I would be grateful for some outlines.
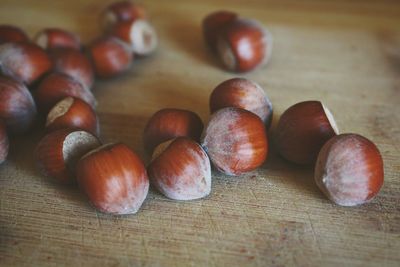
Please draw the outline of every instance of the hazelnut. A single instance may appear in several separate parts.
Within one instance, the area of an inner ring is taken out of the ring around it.
[[[272,50],[272,36],[269,31],[256,21],[254,20],[238,18],[234,20],[224,27],[222,33],[219,34],[217,40],[217,52],[220,59],[226,69],[235,72],[246,72],[254,69],[260,66],[267,64],[270,58]]]
[[[81,46],[79,37],[75,34],[71,32],[62,29],[54,28],[46,28],[37,34],[34,39],[35,43],[44,49],[47,50],[58,48],[68,48],[73,49],[80,50]]]
[[[151,54],[157,48],[158,40],[156,32],[152,25],[147,21],[143,19],[137,19],[135,20],[120,22],[114,25],[111,31],[111,35],[121,39],[131,45],[132,51],[136,54],[145,56]]]
[[[38,167],[43,175],[50,177],[61,183],[70,184],[75,182],[75,169],[77,161],[85,154],[89,151],[101,145],[101,144],[97,137],[88,132],[79,130],[69,129],[61,129],[50,133],[43,137],[36,148],[35,153],[36,160]]]
[[[206,43],[213,52],[216,52],[217,46],[217,41],[218,37],[226,26],[233,21],[239,17],[236,13],[228,11],[217,11],[210,14],[205,17],[202,23],[203,33],[204,38]]]
[[[111,27],[117,23],[121,22],[130,21],[138,19],[146,19],[147,17],[146,10],[142,5],[134,3],[130,1],[119,1],[109,5],[103,12],[101,15],[101,24],[104,29],[107,30]]]
[[[149,119],[145,128],[143,136],[145,147],[148,152],[152,153],[155,147],[164,142],[177,137],[188,137],[196,141],[199,141],[203,128],[203,124],[199,116],[195,113],[187,110],[171,108],[166,108],[158,111]]]
[[[47,114],[50,109],[58,102],[64,98],[68,96],[79,98],[89,104],[93,109],[96,105],[96,101],[95,98],[89,89],[85,87],[80,83],[71,77],[65,74],[59,73],[54,73],[49,74],[41,81],[36,90],[34,94],[39,110],[44,113]]]
[[[34,82],[51,69],[52,65],[50,60],[48,56],[44,50],[35,44],[21,42],[23,43],[5,43],[0,46],[0,71],[5,75],[10,76],[29,85]]]
[[[46,130],[50,132],[55,130],[67,128],[76,128],[84,130],[89,132],[97,136],[99,135],[99,126],[96,113],[95,112],[90,105],[83,101],[78,98],[66,97],[55,105],[50,111],[47,116],[46,125]]]
[[[25,42],[29,41],[29,39],[25,32],[21,29],[15,26],[11,25],[0,25],[0,44],[10,42]]]
[[[212,113],[222,108],[229,107],[236,107],[248,110],[258,115],[267,127],[268,129],[271,123],[273,111],[271,102],[260,85],[247,79],[241,78],[234,78],[225,81],[218,85],[213,91],[210,97],[210,109]]]
[[[264,124],[258,116],[251,112],[243,109],[233,107],[229,107],[218,110],[212,115],[203,135],[201,144],[209,156],[212,163],[218,170],[228,175],[239,175],[254,170],[263,164],[267,156],[268,150],[268,144],[267,135]]]
[[[371,141],[364,137],[356,134],[341,134],[332,138],[324,145],[319,153],[315,169],[315,180],[317,185],[326,196],[335,203],[342,206],[353,206],[362,204],[367,202],[377,195],[383,183],[384,177],[383,161],[380,153],[376,146]]]
[[[4,162],[7,158],[9,149],[9,142],[8,137],[4,123],[1,120],[0,123],[0,164]]]
[[[4,122],[9,132],[19,134],[24,133],[29,130],[32,126],[34,124],[37,112],[35,103],[30,92],[23,83],[20,82],[8,77],[0,76],[0,117]]]
[[[275,139],[278,152],[286,159],[297,164],[310,164],[314,163],[322,146],[327,141],[338,133],[338,129],[331,113],[320,101],[305,101],[296,104],[287,109],[281,116],[276,129]]]
[[[163,194],[169,198],[177,200],[189,200],[202,198],[208,195],[211,190],[211,168],[210,161],[207,155],[200,145],[191,139],[184,137],[180,137],[160,144],[156,149],[153,155],[153,159],[151,163],[147,168],[151,183]]]
[[[93,63],[94,68],[96,75],[102,78],[110,78],[122,73],[128,70],[131,65],[133,58],[133,52],[131,48],[128,44],[117,38],[106,36],[108,37],[103,37],[96,40],[90,45],[89,50],[89,55]]]
[[[93,85],[94,81],[94,72],[93,67],[90,61],[84,54],[79,51],[72,49],[53,49],[50,53],[50,57],[53,63],[53,71],[66,74],[78,81],[86,87],[90,89]]]
[[[133,151],[122,143],[104,145],[84,155],[78,163],[77,170],[77,176],[80,187],[84,191],[95,208],[105,213],[118,214],[132,214],[137,212],[141,206],[147,195],[149,187],[149,182],[146,171],[142,161]]]

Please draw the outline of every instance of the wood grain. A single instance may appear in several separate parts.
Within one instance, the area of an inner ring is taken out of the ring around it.
[[[124,141],[146,159],[141,136],[147,119],[157,110],[164,107],[188,108],[196,112],[206,121],[208,116],[208,98],[211,91],[218,83],[235,75],[220,69],[218,63],[209,55],[202,41],[200,23],[205,14],[218,9],[229,9],[259,20],[269,27],[275,39],[272,61],[269,65],[244,76],[260,83],[273,101],[275,114],[274,123],[287,107],[299,101],[313,99],[322,100],[334,114],[342,132],[357,132],[373,140],[382,152],[385,168],[385,183],[379,195],[369,204],[352,208],[339,207],[329,202],[319,191],[314,183],[312,170],[292,165],[282,159],[272,150],[266,163],[258,170],[240,177],[228,177],[213,171],[213,189],[211,195],[204,200],[185,202],[171,201],[152,190],[138,215],[114,217],[98,213],[92,209],[77,188],[59,186],[36,172],[32,156],[35,145],[43,134],[39,126],[32,134],[12,139],[10,159],[0,167],[0,266],[333,266],[400,266],[400,39],[400,5],[398,1],[357,1],[282,0],[222,1],[209,0],[199,1],[142,1],[147,7],[160,37],[160,47],[152,57],[137,60],[129,72],[116,79],[97,82],[95,87],[103,141]],[[32,36],[42,28],[52,26],[76,31],[85,43],[99,34],[98,15],[109,1],[0,0],[0,22],[20,25]]]

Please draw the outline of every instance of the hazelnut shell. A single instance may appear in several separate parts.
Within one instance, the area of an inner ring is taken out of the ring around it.
[[[149,182],[146,171],[142,161],[133,151],[123,144],[118,143],[105,145],[88,153],[78,162],[77,171],[78,182],[81,189],[85,192],[93,206],[101,212],[115,214],[132,214],[137,212],[148,194]]]
[[[223,65],[227,70],[235,72],[247,72],[264,65],[267,64],[271,56],[272,48],[272,35],[268,30],[255,20],[245,19],[239,18],[228,24],[218,36],[217,43],[217,51]]]
[[[99,125],[96,113],[91,107],[90,105],[78,98],[66,97],[55,105],[50,111],[47,117],[46,124],[46,129],[48,132],[66,128],[76,128],[84,130],[89,132],[97,136],[99,135]]]
[[[162,144],[157,147],[155,153],[155,157],[147,168],[151,183],[163,194],[169,198],[177,200],[190,200],[202,198],[208,195],[211,190],[211,166],[210,161],[206,153],[198,143],[186,137],[180,137],[170,141],[166,145]],[[160,146],[162,146],[161,151],[157,151]]]
[[[35,121],[37,113],[36,106],[32,96],[30,92],[24,84],[20,82],[8,77],[0,76],[0,119],[2,119],[6,126],[10,134],[21,134],[27,132],[33,125]]]
[[[251,112],[243,109],[233,107],[229,107],[216,111],[211,117],[203,134],[201,144],[209,156],[212,163],[218,170],[228,175],[232,175],[236,176],[253,170],[261,166],[266,159],[268,152],[268,142],[266,130],[264,124],[258,116]]]
[[[78,50],[80,50],[81,46],[79,37],[75,34],[71,32],[62,29],[56,28],[46,28],[37,34],[34,39],[35,43],[41,47],[46,50],[61,48],[68,48]]]
[[[221,10],[222,11],[217,11],[210,14],[206,16],[203,20],[202,24],[203,32],[203,36],[207,45],[208,45],[212,52],[216,52],[217,47],[217,43],[218,37],[226,26],[233,21],[238,18],[237,14],[233,12]]]
[[[0,25],[0,44],[10,42],[25,42],[29,41],[29,39],[25,32],[21,29],[15,26],[11,25]]]
[[[71,77],[65,74],[53,72],[46,76],[40,83],[34,93],[35,99],[39,109],[42,113],[47,114],[48,112],[53,106],[64,98],[69,96],[79,98],[89,104],[94,109],[96,105],[96,100],[92,92],[83,85]]]
[[[90,45],[88,50],[96,75],[101,78],[109,78],[114,77],[128,70],[131,65],[133,58],[133,52],[131,48],[128,44],[117,38],[109,36],[105,36],[100,38],[96,40]]]
[[[117,23],[112,27],[111,34],[116,37],[121,39],[130,45],[133,52],[138,55],[145,56],[150,54],[154,52],[158,44],[158,40],[156,32],[153,26],[147,20],[141,19],[135,19],[137,20],[125,21]]]
[[[261,86],[254,82],[243,78],[234,78],[224,81],[215,88],[210,96],[210,109],[212,113],[222,108],[229,107],[236,107],[248,110],[258,115],[265,124],[268,129],[272,120],[273,110],[272,103],[265,93]]]
[[[276,129],[275,138],[275,142],[278,152],[286,159],[294,163],[301,164],[314,164],[320,150],[326,141],[327,141],[338,133],[338,129],[331,113],[320,101],[305,101],[296,104],[288,108],[281,116]]]
[[[36,148],[35,153],[36,162],[39,169],[43,175],[53,178],[56,181],[65,184],[75,183],[75,170],[76,164],[80,157],[81,157],[88,152],[93,149],[100,146],[101,144],[98,138],[88,132],[74,129],[60,129],[62,130],[53,131],[42,138]]]
[[[52,49],[49,53],[51,59],[53,63],[53,71],[63,73],[68,75],[78,81],[86,87],[90,89],[93,85],[94,81],[94,70],[92,65],[89,59],[82,53],[74,49]]]
[[[326,196],[336,204],[344,206],[351,206],[363,204],[369,201],[377,195],[383,184],[384,176],[383,160],[379,151],[375,144],[366,138],[356,134],[340,134],[330,139],[322,148],[318,156],[315,169],[315,180],[317,185]]]
[[[103,12],[101,15],[101,22],[103,29],[107,30],[111,27],[117,23],[126,21],[130,21],[138,19],[147,19],[147,13],[145,9],[142,5],[134,3],[130,1],[119,1],[109,5]]]
[[[30,85],[41,77],[51,69],[52,65],[51,61],[46,52],[40,47],[32,43],[20,42],[18,43],[5,43],[0,46],[0,72],[15,79],[25,83],[25,84]]]
[[[152,153],[155,147],[164,142],[177,137],[188,137],[196,141],[199,141],[202,131],[204,126],[199,116],[195,113],[191,111],[181,109],[169,108],[158,110],[149,120],[145,128],[143,136],[145,147],[148,152]]]

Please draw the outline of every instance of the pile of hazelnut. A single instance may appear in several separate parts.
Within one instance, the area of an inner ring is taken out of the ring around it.
[[[37,165],[44,175],[51,177],[60,183],[69,184],[79,182],[80,186],[88,195],[92,203],[102,211],[119,214],[136,212],[147,195],[148,181],[145,167],[139,157],[124,144],[110,144],[102,146],[98,137],[100,132],[98,120],[95,110],[96,102],[93,92],[94,78],[112,78],[128,70],[135,56],[147,56],[154,52],[157,47],[158,41],[156,32],[149,21],[146,11],[142,6],[128,1],[112,3],[101,13],[102,36],[94,40],[88,46],[83,47],[78,36],[66,30],[55,28],[48,28],[40,31],[31,41],[24,31],[17,27],[9,25],[0,25],[0,163],[6,160],[9,149],[9,136],[27,133],[43,115],[45,122],[46,135],[40,140],[35,151]],[[102,154],[106,154],[104,163],[99,165],[104,168],[96,170],[97,162],[88,175],[85,171],[93,155],[99,163]],[[122,197],[118,200],[114,198],[118,194]],[[114,190],[114,195],[108,191]]]
[[[171,108],[159,110],[149,120],[144,130],[144,146],[152,158],[147,168],[137,154],[123,143],[102,144],[99,138],[99,124],[94,110],[96,102],[91,90],[95,76],[102,78],[114,77],[128,68],[134,55],[144,56],[152,53],[157,48],[157,34],[147,19],[146,11],[139,5],[124,1],[111,4],[102,14],[102,23],[107,34],[92,42],[82,54],[80,40],[72,33],[58,29],[46,29],[39,33],[32,44],[20,29],[10,26],[0,26],[0,89],[0,163],[6,159],[8,150],[8,134],[18,134],[27,132],[35,121],[37,108],[41,114],[46,114],[46,134],[39,143],[35,151],[37,163],[43,174],[65,184],[77,183],[94,207],[100,211],[112,214],[131,214],[137,212],[147,196],[150,182],[160,192],[170,199],[179,200],[191,200],[206,197],[211,191],[211,166],[223,174],[235,176],[255,170],[265,162],[269,150],[268,134],[273,112],[272,104],[261,86],[245,78],[235,78],[222,82],[212,92],[209,103],[212,114],[205,128],[199,116],[191,111]],[[277,151],[287,160],[297,164],[315,165],[315,180],[318,187],[335,203],[345,206],[361,205],[373,198],[379,191],[383,183],[383,162],[379,151],[371,141],[357,134],[339,134],[334,118],[327,108],[319,101],[305,101],[288,108],[282,115],[273,136]],[[241,18],[233,12],[219,11],[207,16],[203,22],[204,37],[212,53],[217,54],[226,68],[236,72],[249,71],[267,62],[271,54],[272,41],[271,34],[256,21]]]

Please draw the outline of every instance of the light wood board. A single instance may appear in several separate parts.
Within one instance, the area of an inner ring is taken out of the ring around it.
[[[154,1],[143,1],[159,34],[160,42],[158,51],[151,57],[137,60],[129,72],[116,79],[96,82],[95,87],[103,141],[123,141],[145,158],[142,142],[142,132],[147,119],[158,109],[166,107],[186,108],[197,112],[205,122],[209,116],[208,96],[217,83],[236,75],[222,70],[206,49],[202,39],[200,23],[205,14],[220,9],[228,9],[259,20],[270,29],[274,37],[273,57],[269,65],[256,71],[243,75],[261,84],[273,102],[276,122],[286,108],[299,101],[314,99],[323,101],[333,113],[341,131],[359,133],[374,141],[382,152],[385,170],[385,183],[377,198],[363,206],[347,208],[334,205],[320,193],[313,180],[313,171],[284,162],[271,148],[267,162],[258,170],[240,177],[230,177],[213,172],[212,194],[204,200],[184,202],[170,201],[152,189],[138,214],[118,217],[101,214],[92,209],[77,188],[60,186],[40,175],[34,166],[33,151],[43,132],[39,129],[28,135],[12,139],[10,159],[0,167],[0,266],[270,266],[400,266],[400,12],[400,2],[387,0],[377,1],[307,1],[288,0],[278,1],[212,1]],[[85,42],[100,34],[98,15],[110,1],[82,0],[56,1],[0,0],[0,23],[18,24],[32,36],[43,27],[60,27],[77,32]]]

